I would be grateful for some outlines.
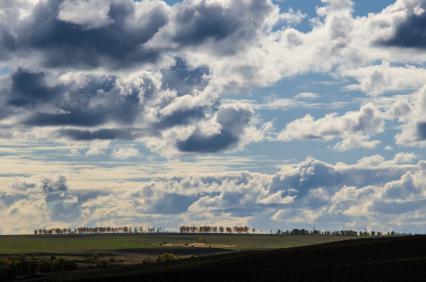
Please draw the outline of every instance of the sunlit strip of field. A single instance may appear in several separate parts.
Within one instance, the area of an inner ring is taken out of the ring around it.
[[[310,245],[352,239],[357,237],[341,236],[323,236],[319,235],[299,236],[259,235],[214,235],[192,234],[149,234],[127,235],[123,234],[121,235],[105,235],[33,236],[0,236],[0,254],[19,254],[42,253],[79,253],[102,252],[124,250],[154,248],[164,248],[165,253],[169,249],[183,248],[187,247],[214,248],[238,250],[273,249]]]

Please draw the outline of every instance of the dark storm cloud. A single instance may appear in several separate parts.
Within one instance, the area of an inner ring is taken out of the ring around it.
[[[170,89],[176,91],[179,96],[183,95],[188,94],[195,90],[202,90],[207,86],[208,82],[209,68],[205,66],[201,67],[191,68],[182,58],[177,58],[175,64],[171,67],[163,71],[163,89]]]
[[[163,130],[177,126],[187,125],[206,118],[206,113],[217,109],[218,105],[214,102],[199,105],[195,104],[188,107],[188,103],[178,103],[174,110],[165,114],[161,114],[162,110],[172,104],[180,95],[168,97],[157,104],[152,104],[155,98],[161,94],[154,83],[148,78],[138,78],[125,82],[112,75],[78,75],[71,78],[59,80],[54,77],[48,77],[44,72],[36,73],[28,70],[20,69],[10,75],[7,89],[3,91],[4,107],[6,115],[20,115],[25,112],[20,119],[20,124],[32,127],[52,126],[56,127],[71,126],[80,128],[56,130],[59,136],[77,140],[92,140],[133,139],[141,135],[141,130],[136,135],[134,130],[129,131],[127,128],[135,127],[135,121],[139,117],[142,122],[146,106],[155,107],[157,114],[152,122],[139,124],[144,128],[145,134],[152,134],[160,136]],[[205,87],[204,73],[205,69],[191,68],[181,60],[176,65],[166,71],[167,75],[162,80],[162,85],[177,87],[177,92],[185,92]],[[102,129],[90,130],[91,127],[99,127],[106,124],[120,126],[116,129]],[[48,81],[57,83],[54,85],[48,85]],[[175,66],[179,65],[178,71]],[[193,99],[187,96],[188,100]]]
[[[419,15],[414,14],[409,16],[405,21],[398,26],[395,33],[393,37],[383,43],[384,45],[391,46],[409,48],[419,48],[423,49],[426,48],[426,35],[425,31],[426,25],[426,13],[423,13]]]
[[[179,125],[186,125],[191,123],[194,121],[199,120],[204,118],[205,116],[206,107],[196,107],[191,109],[185,110],[180,110],[176,111],[169,115],[164,117],[161,117],[159,121],[153,127],[157,129],[165,129]]]
[[[61,91],[61,87],[49,87],[46,82],[44,73],[36,73],[21,69],[18,69],[11,77],[11,86],[10,91],[8,97],[7,104],[14,106],[20,107],[33,106],[36,104],[41,104],[52,101]]]
[[[222,132],[212,135],[205,135],[199,131],[194,132],[189,138],[184,141],[178,142],[177,145],[178,149],[183,152],[211,153],[217,152],[225,149],[230,147],[238,142],[239,137],[224,129]]]
[[[108,15],[110,19],[110,24],[96,28],[87,28],[83,25],[61,20],[58,17],[63,0],[48,0],[39,3],[28,20],[22,24],[15,39],[17,51],[22,50],[38,50],[42,55],[42,59],[48,67],[94,67],[105,66],[113,68],[129,67],[138,64],[155,60],[159,56],[156,51],[145,48],[144,44],[168,21],[168,16],[164,8],[164,4],[160,3],[141,19],[135,19],[136,3],[130,0],[112,1],[110,7]],[[14,41],[10,39],[6,41],[9,45]]]
[[[32,126],[66,126],[64,125],[73,126],[95,126],[100,125],[106,121],[106,116],[101,113],[93,112],[86,112],[79,110],[74,110],[73,112],[69,113],[52,114],[48,113],[35,113],[25,120],[24,124]]]
[[[19,128],[55,127],[52,131],[58,136],[76,140],[133,139],[150,134],[156,137],[162,137],[165,130],[181,126],[194,125],[215,115],[220,128],[219,132],[211,135],[198,128],[187,140],[178,142],[177,147],[183,152],[214,152],[236,147],[252,115],[250,111],[237,108],[221,108],[217,98],[206,95],[200,98],[200,92],[206,89],[210,79],[211,70],[205,65],[191,65],[183,59],[181,51],[188,47],[197,47],[201,44],[213,42],[206,50],[216,49],[223,53],[231,52],[256,39],[266,26],[266,19],[274,10],[270,1],[238,0],[226,4],[212,1],[185,1],[169,7],[164,1],[102,0],[40,0],[26,17],[15,16],[9,8],[0,19],[0,60],[7,57],[25,60],[25,65],[33,71],[11,67],[12,73],[0,93],[1,117],[15,116]],[[139,77],[124,77],[124,69],[140,66],[148,62],[154,62],[162,56],[176,59],[171,67],[161,67],[152,73],[150,68]],[[86,74],[82,72],[96,68],[100,73],[120,70],[119,75]],[[151,84],[146,78],[151,76]],[[167,44],[157,46],[158,42]]]
[[[139,90],[130,87],[126,93],[122,94],[116,78],[112,76],[85,76],[82,82],[77,81],[73,81],[69,83],[63,83],[53,86],[48,86],[46,80],[46,75],[43,73],[35,73],[25,70],[20,69],[10,76],[11,86],[6,95],[7,104],[16,108],[27,108],[27,112],[29,108],[34,108],[34,105],[40,104],[48,108],[55,109],[55,112],[44,112],[36,109],[32,112],[26,113],[28,117],[23,120],[23,124],[31,126],[79,126],[88,127],[101,125],[109,121],[121,124],[132,124],[139,113],[141,109],[139,94]]]
[[[251,119],[253,114],[250,109],[242,108],[230,107],[221,108],[217,114],[216,121],[221,127],[219,132],[214,134],[206,134],[200,129],[195,130],[189,138],[183,141],[177,142],[177,147],[180,151],[185,152],[210,153],[216,152],[230,148],[237,145]]]
[[[0,3],[0,60],[7,59],[16,48],[16,39],[14,35],[14,28],[16,28],[18,19],[20,18],[20,13],[18,8],[23,4],[21,1],[11,0],[2,0]]]
[[[0,60],[5,59],[9,56],[9,52],[14,50],[16,47],[15,39],[11,33],[3,27],[2,27],[0,22]]]
[[[416,130],[418,138],[418,139],[422,140],[426,140],[426,122],[418,122],[416,126]]]
[[[174,41],[184,45],[191,45],[203,43],[206,39],[220,40],[225,38],[238,30],[239,26],[238,18],[229,16],[230,11],[226,9],[221,5],[217,3],[208,4],[207,2],[203,1],[194,6],[184,5],[182,7],[176,14],[176,23],[179,27],[173,37]]]
[[[121,124],[132,124],[138,113],[138,109],[140,108],[138,95],[120,96],[113,93],[107,93],[107,95],[103,94],[98,95],[94,94],[90,99],[80,101],[76,100],[72,103],[67,105],[67,99],[62,100],[55,105],[56,107],[61,109],[62,113],[46,113],[36,112],[24,121],[24,124],[34,126],[59,126],[63,125],[88,127],[100,125],[110,121]],[[105,104],[100,104],[95,106],[91,105],[97,100],[101,100]],[[71,93],[76,95],[76,93]]]
[[[8,53],[14,53],[16,57],[34,55],[41,60],[45,67],[58,68],[90,68],[105,67],[114,69],[132,67],[147,62],[153,62],[161,56],[162,52],[174,49],[177,45],[181,48],[187,46],[197,46],[208,41],[212,42],[233,41],[214,49],[219,52],[226,53],[239,50],[255,39],[266,26],[266,20],[273,10],[273,5],[268,1],[252,0],[248,1],[238,0],[225,4],[204,1],[194,2],[188,1],[175,5],[171,8],[163,1],[148,1],[140,2],[129,0],[117,0],[94,2],[89,6],[89,1],[46,0],[38,3],[28,18],[16,20],[20,17],[11,14],[13,10],[7,10],[7,14],[0,23],[0,50],[4,51],[0,56],[4,56]],[[93,9],[99,5],[106,9],[104,14],[94,11],[92,16],[85,11],[73,10],[69,11],[69,6],[80,6],[79,10],[88,5],[87,9]],[[205,69],[196,69],[201,74],[205,74]],[[161,49],[155,45],[160,42]],[[16,18],[12,23],[9,18]]]
[[[267,1],[262,0],[260,1],[256,0],[248,1],[237,0],[231,2],[227,5],[205,1],[201,1],[195,4],[183,3],[176,6],[176,12],[173,23],[173,27],[174,31],[171,36],[171,40],[182,46],[195,46],[203,43],[209,40],[214,41],[220,41],[229,38],[234,38],[232,44],[239,48],[241,42],[254,39],[264,23],[265,19],[273,9],[272,5]]]
[[[170,90],[175,91],[178,97],[191,94],[195,91],[202,91],[207,85],[209,81],[208,75],[209,73],[209,68],[204,66],[198,67],[192,67],[188,65],[186,61],[180,58],[176,58],[174,64],[170,67],[162,71],[162,90]],[[158,121],[154,123],[152,127],[157,131],[180,125],[187,125],[195,121],[200,120],[206,117],[206,112],[211,108],[213,108],[217,105],[214,104],[209,106],[203,105],[198,106],[196,105],[191,108],[179,108],[173,112],[166,115],[157,114]],[[170,104],[173,100],[164,103],[160,106],[165,107]]]
[[[58,133],[59,136],[66,137],[76,141],[104,140],[123,139],[127,139],[129,140],[134,138],[135,136],[131,129],[111,129],[87,130],[65,129],[63,130],[59,130]]]

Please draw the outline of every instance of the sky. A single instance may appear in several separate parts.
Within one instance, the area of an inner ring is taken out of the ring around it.
[[[32,232],[35,228],[122,225],[155,226],[174,231],[181,225],[245,225],[262,230],[301,228],[331,230],[348,229],[426,233],[426,35],[426,0],[373,1],[329,0],[167,0],[1,0],[0,5],[0,234],[19,234]]]

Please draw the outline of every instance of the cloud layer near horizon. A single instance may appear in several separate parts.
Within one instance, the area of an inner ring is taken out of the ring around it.
[[[415,156],[411,154],[398,154],[390,161],[376,155],[362,159],[354,164],[337,163],[331,164],[311,159],[292,166],[286,166],[274,174],[265,174],[244,172],[195,177],[158,178],[138,188],[119,191],[103,191],[75,190],[67,186],[64,176],[45,176],[22,179],[0,192],[0,215],[3,220],[0,233],[20,233],[31,232],[33,228],[61,226],[72,227],[83,225],[91,226],[100,225],[147,225],[166,226],[172,230],[185,223],[198,224],[247,224],[259,228],[283,228],[320,226],[332,229],[343,228],[387,230],[392,229],[400,231],[407,228],[421,232],[426,230],[426,224],[424,220],[426,195],[424,191],[423,181],[426,176],[426,164],[422,161],[415,164]]]

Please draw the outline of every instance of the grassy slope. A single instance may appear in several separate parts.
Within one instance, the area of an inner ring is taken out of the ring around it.
[[[362,282],[371,281],[382,282],[405,281],[409,282],[426,281],[426,237],[419,236],[417,237],[390,238],[355,240],[312,246],[279,250],[255,251],[250,251],[185,260],[161,265],[124,267],[113,269],[106,269],[63,274],[39,281],[160,281],[201,281],[205,282],[216,281],[234,281],[256,282],[265,281],[271,282],[278,281],[358,281]]]
[[[348,239],[348,237],[318,236],[288,236],[260,235],[234,235],[230,236],[218,235],[191,235],[169,234],[143,234],[141,235],[107,235],[85,236],[66,236],[46,237],[24,236],[0,236],[0,254],[50,253],[66,253],[70,252],[77,253],[111,251],[125,249],[152,248],[158,248],[162,242],[176,244],[193,243],[200,239],[206,239],[208,244],[219,245],[228,245],[239,250],[284,248],[316,244],[336,241],[344,239]]]

